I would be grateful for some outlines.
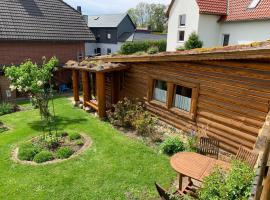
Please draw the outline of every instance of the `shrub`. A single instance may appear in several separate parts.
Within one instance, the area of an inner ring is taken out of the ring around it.
[[[148,54],[155,54],[159,52],[159,48],[157,46],[154,46],[150,47],[147,51]]]
[[[36,155],[40,152],[40,149],[33,145],[34,144],[28,143],[24,143],[26,144],[22,144],[19,148],[18,154],[18,158],[21,160],[32,161]]]
[[[1,103],[0,104],[0,116],[7,114],[9,114],[13,112],[14,112],[14,106],[13,105],[9,103],[3,103],[5,102]]]
[[[81,138],[81,135],[77,133],[73,133],[69,134],[69,139],[72,140],[76,140]]]
[[[66,132],[58,132],[56,135],[56,137],[64,137],[68,136],[68,133]]]
[[[83,146],[84,144],[83,140],[79,139],[81,140],[77,140],[75,144],[79,146]]]
[[[147,52],[149,48],[153,47],[153,46],[158,48],[159,52],[164,52],[166,51],[166,47],[167,43],[166,40],[160,40],[158,41],[144,41],[132,42],[128,42],[124,43],[121,47],[120,53],[126,55],[133,54],[137,52],[141,52],[142,51]]]
[[[34,162],[38,163],[42,163],[53,160],[54,159],[53,154],[49,151],[41,151],[40,153],[36,154],[33,160]]]
[[[56,157],[60,159],[62,159],[69,158],[74,152],[71,148],[67,147],[63,147],[59,149],[56,151]]]
[[[189,138],[188,136],[187,142],[185,144],[185,150],[189,152],[197,152],[198,148],[198,137],[196,136],[190,136]]]
[[[170,155],[172,155],[178,152],[184,151],[184,144],[182,140],[178,137],[172,137],[167,139],[160,145],[162,152],[163,150],[163,153]]]
[[[238,161],[233,161],[231,169],[227,172],[220,169],[215,169],[210,176],[206,177],[203,183],[202,188],[198,191],[199,199],[202,200],[217,200],[215,199],[224,200],[246,200],[250,197],[251,193],[252,184],[255,174],[253,170],[249,166],[242,162]]]
[[[144,111],[138,115],[138,118],[133,121],[133,125],[136,129],[139,135],[141,135],[147,137],[151,136],[151,135],[155,130],[155,126],[157,122],[157,119],[151,116],[151,114],[146,111]]]
[[[203,46],[203,42],[199,39],[198,35],[194,32],[192,33],[191,34],[188,39],[185,43],[184,45],[185,49],[190,50],[190,49],[201,48]]]

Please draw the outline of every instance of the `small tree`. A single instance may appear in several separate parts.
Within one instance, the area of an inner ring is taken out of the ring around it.
[[[51,114],[49,110],[49,101],[52,96],[51,79],[58,63],[58,60],[54,57],[47,62],[45,58],[43,58],[43,63],[40,67],[36,64],[34,64],[31,60],[27,60],[18,67],[16,66],[5,67],[5,76],[8,77],[11,82],[10,90],[17,90],[20,92],[25,92],[36,104],[39,109],[40,114],[42,119],[45,123],[45,126],[49,128],[49,134],[52,135],[52,130],[51,125],[53,120]]]
[[[197,48],[201,48],[203,45],[203,41],[200,40],[198,35],[194,32],[189,36],[189,37],[187,41],[185,42],[184,46],[186,50],[194,49]]]

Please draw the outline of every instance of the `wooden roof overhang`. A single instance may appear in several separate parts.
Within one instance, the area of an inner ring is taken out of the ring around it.
[[[188,62],[205,61],[209,61],[214,60],[212,61],[223,60],[261,60],[270,61],[270,42],[268,42],[269,45],[267,47],[251,48],[228,50],[228,48],[215,49],[197,49],[189,51],[177,52],[169,52],[161,53],[153,55],[139,55],[141,56],[133,55],[128,55],[122,56],[124,55],[109,57],[110,56],[96,58],[86,59],[89,61],[99,61],[111,63],[124,63],[147,62]]]
[[[76,70],[81,71],[86,71],[90,73],[106,73],[110,72],[119,71],[125,70],[129,68],[129,66],[124,64],[118,63],[102,63],[98,64],[95,66],[92,65],[91,62],[92,61],[88,61],[86,60],[80,63],[79,63],[75,61],[68,61],[64,67],[66,69]]]

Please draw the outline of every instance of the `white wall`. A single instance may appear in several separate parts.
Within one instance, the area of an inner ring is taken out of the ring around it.
[[[175,51],[179,46],[183,46],[184,42],[179,42],[178,40],[178,36],[179,30],[184,30],[185,32],[185,41],[187,40],[189,36],[193,31],[198,32],[199,12],[199,8],[197,4],[196,0],[175,0],[175,2],[170,11],[170,14],[168,24],[168,28],[167,47],[167,51]],[[182,14],[186,14],[186,26],[184,27],[179,27],[179,16]]]
[[[96,54],[95,53],[95,49],[97,48],[101,48],[101,55],[107,55],[107,49],[110,48],[113,54],[114,53],[115,53],[120,50],[120,49],[122,45],[122,43],[114,44],[97,43],[85,43],[85,55],[87,56]]]
[[[220,31],[221,27],[219,22],[217,21],[221,18],[219,17],[221,16],[213,15],[200,14],[199,18],[199,22],[198,35],[201,41],[202,40],[203,42],[203,46],[205,47],[209,47],[218,46],[220,45],[219,40],[220,42]]]
[[[267,21],[260,21],[240,22],[229,22],[223,23],[221,24],[221,28],[219,40],[219,45],[222,45],[223,35],[224,34],[230,34],[230,36],[229,45],[242,44],[250,43],[256,41],[262,41],[270,39],[270,22],[269,20]]]

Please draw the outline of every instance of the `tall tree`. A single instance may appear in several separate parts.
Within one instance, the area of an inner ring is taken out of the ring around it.
[[[166,6],[162,4],[149,4],[141,2],[134,8],[128,9],[128,13],[136,26],[139,27],[150,28],[150,30],[160,32],[164,32],[166,29],[167,20],[165,14]]]

